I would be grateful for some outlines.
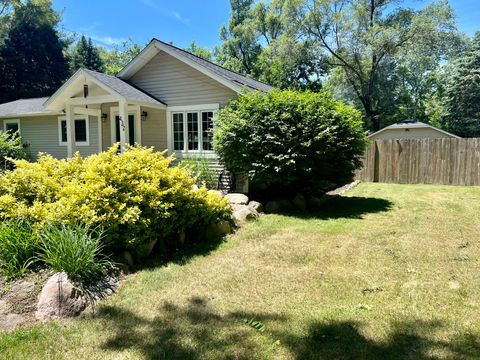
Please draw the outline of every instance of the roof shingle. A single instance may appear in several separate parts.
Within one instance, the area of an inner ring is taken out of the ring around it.
[[[123,80],[117,77],[94,71],[93,70],[83,69],[86,73],[107,86],[116,92],[123,97],[130,100],[135,100],[157,104],[161,104],[166,105],[165,103],[142,91]]]
[[[32,114],[49,113],[45,109],[43,105],[48,98],[49,97],[40,97],[42,98],[21,99],[14,101],[6,103],[0,104],[0,116],[8,116],[27,115]]]

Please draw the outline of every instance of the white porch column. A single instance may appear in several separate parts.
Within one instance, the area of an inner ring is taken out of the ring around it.
[[[67,143],[67,155],[69,158],[73,157],[74,152],[76,151],[75,146],[75,134],[74,117],[75,119],[74,112],[74,107],[70,105],[67,104],[66,109],[66,121]]]
[[[128,131],[128,104],[125,99],[118,102],[120,103],[119,104],[120,128],[120,152],[124,152],[126,148],[126,142]]]

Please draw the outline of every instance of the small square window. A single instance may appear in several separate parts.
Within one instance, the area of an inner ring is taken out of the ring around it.
[[[5,120],[4,123],[4,131],[8,133],[12,137],[19,136],[20,134],[20,121],[18,120]]]

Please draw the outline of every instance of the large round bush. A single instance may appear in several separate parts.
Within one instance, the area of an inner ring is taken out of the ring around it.
[[[265,184],[270,194],[281,192],[316,194],[351,181],[355,171],[361,164],[359,158],[365,150],[366,136],[362,126],[361,114],[356,110],[334,99],[326,93],[288,91],[274,91],[267,94],[256,92],[248,93],[233,102],[219,113],[218,125],[215,131],[215,149],[229,171],[248,173],[251,180],[255,183]]]
[[[113,147],[109,151],[83,158],[79,155],[69,159],[58,160],[48,155],[41,155],[37,162],[31,163],[24,160],[15,161],[16,168],[0,177],[0,219],[27,219],[40,225],[60,222],[66,224],[82,223],[94,227],[102,227],[106,232],[105,242],[114,248],[140,250],[148,243],[156,240],[169,241],[182,232],[191,229],[198,233],[209,224],[228,217],[230,212],[226,202],[203,187],[198,190],[194,188],[195,180],[186,169],[170,166],[173,159],[149,148],[133,147],[121,155],[117,155],[117,148]]]

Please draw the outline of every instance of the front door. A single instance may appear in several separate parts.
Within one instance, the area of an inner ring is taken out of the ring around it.
[[[128,143],[131,147],[135,145],[135,115],[133,114],[129,114],[128,117],[128,129],[129,129],[128,134],[127,145]],[[115,140],[116,142],[120,142],[120,118],[118,114],[115,118]]]

